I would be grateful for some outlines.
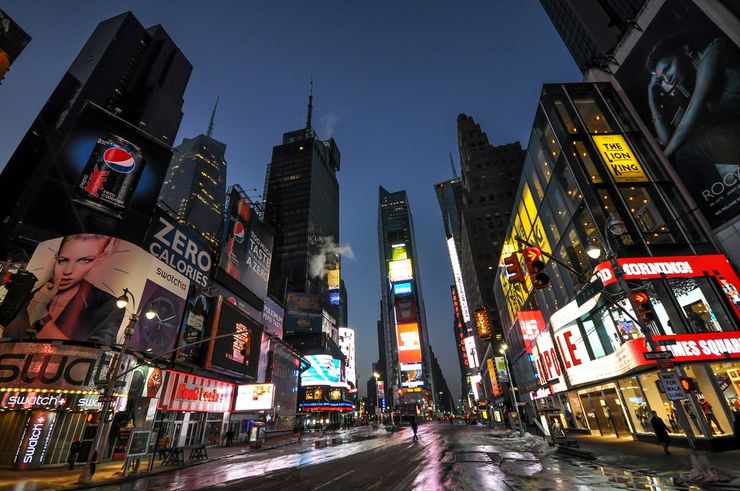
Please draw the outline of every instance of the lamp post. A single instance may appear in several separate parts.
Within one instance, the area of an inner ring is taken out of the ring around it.
[[[376,408],[380,410],[380,424],[383,425],[383,411],[381,406],[380,405],[380,394],[379,390],[378,383],[380,377],[380,373],[376,371],[372,373],[374,378],[375,378],[376,384]]]
[[[517,416],[520,434],[524,434],[524,430],[519,406],[517,399],[516,394],[513,383],[512,375],[509,364],[507,353],[508,347],[505,343],[500,346],[499,351],[504,357],[506,369],[508,374],[508,380],[511,393]]]
[[[124,330],[124,338],[118,355],[114,360],[113,366],[109,373],[108,381],[103,395],[104,399],[101,413],[87,458],[78,480],[79,484],[89,484],[92,478],[91,470],[91,466],[95,457],[100,455],[99,449],[103,426],[112,402],[114,396],[114,392],[124,356],[130,339],[134,331],[135,325],[139,318],[140,313],[136,313],[135,299],[132,293],[125,287],[123,293],[117,300],[116,304],[118,308],[123,309],[127,306],[130,298],[133,306],[134,307],[129,317],[129,321]],[[148,319],[153,319],[157,314],[153,308],[149,308],[144,315]]]

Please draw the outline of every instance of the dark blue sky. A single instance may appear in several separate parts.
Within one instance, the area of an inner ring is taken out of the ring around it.
[[[362,393],[377,355],[376,322],[380,297],[377,243],[377,205],[379,184],[391,192],[406,188],[414,216],[431,343],[455,397],[460,393],[460,377],[454,345],[449,287],[452,281],[440,212],[432,185],[451,176],[449,151],[457,163],[456,116],[461,112],[472,115],[496,145],[519,140],[525,147],[542,83],[579,81],[581,76],[537,0],[365,2],[321,1],[316,2],[282,1],[70,1],[4,0],[1,7],[33,37],[0,86],[0,162],[5,164],[31,122],[98,22],[130,9],[146,27],[161,23],[194,66],[184,103],[184,118],[176,141],[205,132],[216,95],[221,97],[213,136],[227,144],[228,182],[262,190],[272,147],[281,142],[282,133],[304,127],[308,81],[314,77],[314,126],[322,139],[333,135],[340,149],[341,243],[351,245],[357,259],[343,261],[343,274],[349,294],[349,323],[357,332],[357,361]]]

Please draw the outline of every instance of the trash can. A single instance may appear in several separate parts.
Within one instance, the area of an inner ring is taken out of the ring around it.
[[[249,442],[250,448],[254,448],[257,449],[262,448],[265,440],[265,432],[266,430],[264,422],[254,422],[250,429],[249,436]]]

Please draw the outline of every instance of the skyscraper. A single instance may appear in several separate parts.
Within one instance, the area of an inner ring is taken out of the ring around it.
[[[226,190],[227,164],[225,158],[226,145],[212,137],[217,102],[214,107],[207,133],[199,135],[192,139],[184,138],[182,143],[175,148],[172,160],[160,194],[160,199],[175,212],[181,222],[190,224],[212,246],[216,248],[220,239],[219,230],[222,220]]]
[[[264,196],[266,220],[272,225],[276,233],[268,292],[275,298],[283,299],[286,291],[290,291],[319,294],[326,269],[311,271],[311,258],[327,254],[339,240],[339,187],[336,175],[340,168],[340,152],[333,138],[323,141],[319,139],[311,125],[312,102],[309,98],[308,116],[305,128],[283,134],[282,144],[273,148],[272,159],[269,165]]]
[[[118,118],[132,125],[152,139],[170,146],[175,137],[182,118],[183,96],[193,67],[160,25],[144,28],[131,12],[127,12],[100,22],[51,95],[0,175],[4,190],[0,197],[0,221],[4,224],[0,234],[0,248],[7,247],[9,239],[19,233],[32,240],[38,240],[39,233],[17,230],[42,184],[43,178],[52,168],[59,148],[75,126],[87,102],[91,102]]]
[[[392,387],[385,388],[394,398],[394,403],[404,404],[422,402],[422,411],[433,410],[436,395],[434,387],[429,343],[419,270],[418,257],[411,212],[405,191],[389,192],[381,186],[379,190],[378,239],[380,265],[381,303],[382,325],[384,329],[384,338],[391,342],[385,346],[386,352],[385,382]]]

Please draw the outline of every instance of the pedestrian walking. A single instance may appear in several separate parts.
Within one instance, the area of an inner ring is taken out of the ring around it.
[[[668,428],[661,418],[657,415],[656,411],[652,411],[653,416],[650,420],[650,422],[656,435],[658,441],[663,447],[665,454],[670,454],[670,451],[668,449],[670,444],[670,440],[668,432]]]
[[[412,417],[410,425],[413,432],[413,439],[414,441],[418,441],[417,430],[418,430],[418,426],[415,417]]]
[[[234,431],[231,429],[229,429],[226,434],[226,445],[227,447],[232,445],[234,436]]]
[[[96,470],[96,465],[97,463],[98,453],[96,449],[93,454],[92,461],[90,465],[90,474],[91,478],[95,474]]]
[[[75,437],[73,442],[71,443],[69,453],[68,460],[67,460],[70,470],[74,468],[74,465],[80,452],[81,448],[81,444],[79,440],[79,437]]]

